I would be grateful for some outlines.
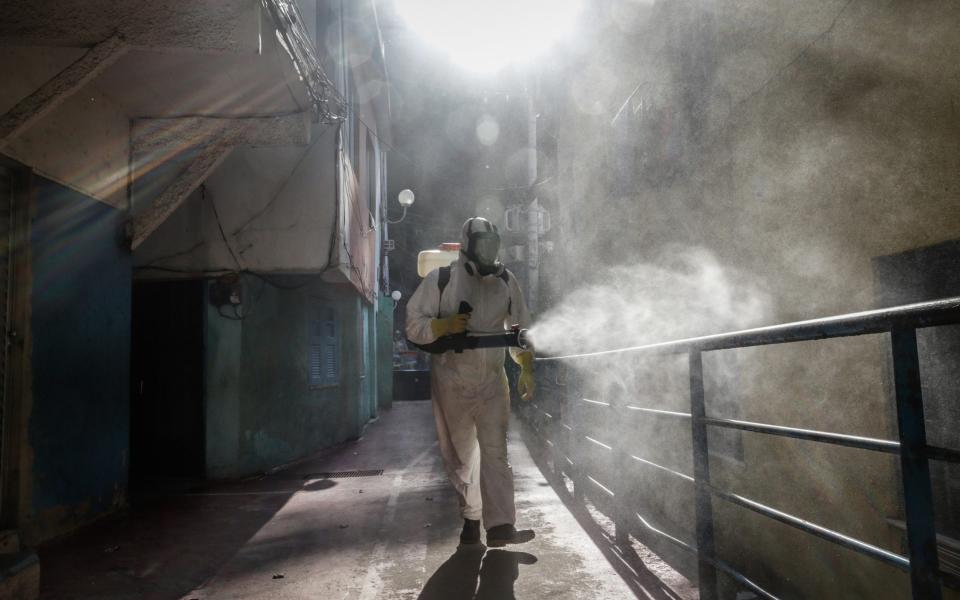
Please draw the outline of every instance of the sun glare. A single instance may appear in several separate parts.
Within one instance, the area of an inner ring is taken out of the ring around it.
[[[447,54],[454,63],[466,69],[483,72],[492,72],[512,63],[520,63],[532,60],[573,29],[580,7],[580,0],[396,0],[398,10],[413,30],[426,42]]]

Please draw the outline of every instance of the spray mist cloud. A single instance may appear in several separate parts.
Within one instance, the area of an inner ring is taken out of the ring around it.
[[[607,267],[599,272],[595,282],[574,290],[536,321],[529,333],[539,354],[562,355],[601,351],[709,334],[769,323],[771,302],[767,294],[745,273],[724,265],[706,248],[665,248],[658,259],[648,263]]]

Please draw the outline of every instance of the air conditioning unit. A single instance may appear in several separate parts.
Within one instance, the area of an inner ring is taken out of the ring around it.
[[[521,206],[515,206],[506,210],[504,216],[504,223],[505,229],[509,232],[519,232],[521,229]]]
[[[504,224],[505,228],[508,232],[517,233],[527,231],[529,221],[524,222],[522,218],[535,219],[538,235],[542,235],[548,232],[551,228],[551,220],[549,211],[535,203],[533,208],[527,208],[516,206],[507,209],[504,214]]]

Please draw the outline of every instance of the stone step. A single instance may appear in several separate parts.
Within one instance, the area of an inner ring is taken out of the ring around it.
[[[36,553],[31,551],[23,551],[13,554],[0,555],[0,600],[35,600],[39,598],[40,567]]]

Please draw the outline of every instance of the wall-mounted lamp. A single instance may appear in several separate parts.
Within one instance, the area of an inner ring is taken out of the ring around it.
[[[407,208],[413,204],[415,200],[415,194],[409,189],[405,189],[398,193],[398,201],[403,209],[403,213],[399,219],[395,220],[388,220],[389,225],[399,223],[406,217]]]

